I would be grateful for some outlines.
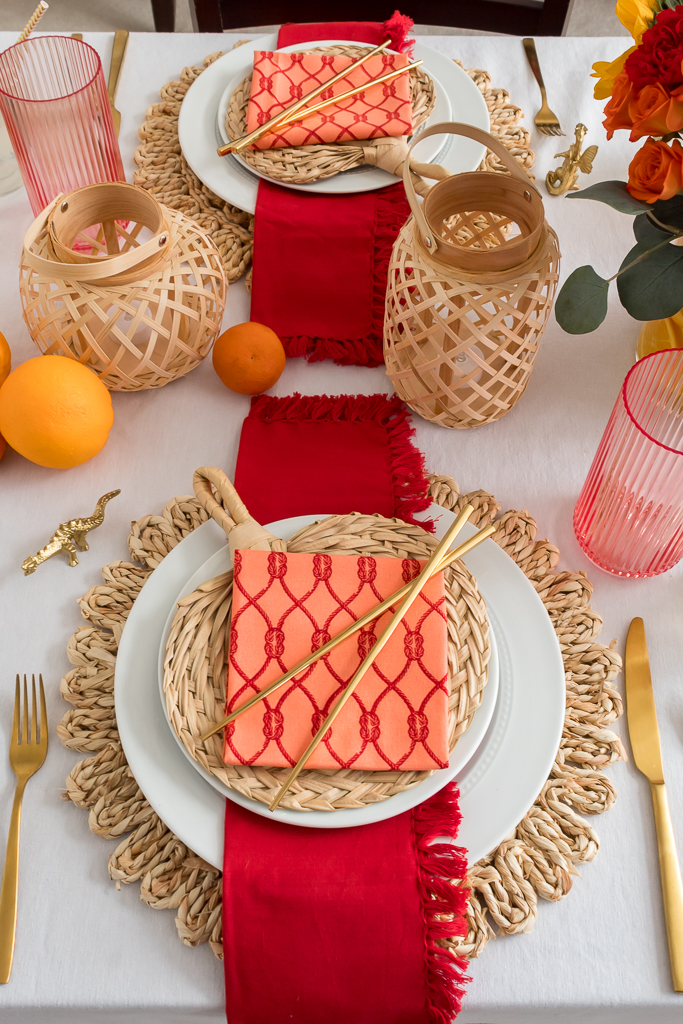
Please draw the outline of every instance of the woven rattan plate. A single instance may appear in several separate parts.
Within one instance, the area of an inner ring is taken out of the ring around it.
[[[212,578],[179,602],[167,643],[164,682],[167,713],[175,733],[194,761],[223,784],[252,799],[268,805],[289,774],[289,769],[225,764],[222,759],[222,732],[202,742],[199,736],[224,715],[225,702],[226,654],[232,593],[232,572]],[[446,571],[447,595],[449,686],[449,748],[451,752],[470,724],[482,698],[490,655],[489,628],[485,605],[473,577],[462,563]],[[290,552],[318,552],[408,558],[427,558],[437,541],[424,530],[396,519],[356,514],[331,517],[298,531],[285,545]],[[421,783],[432,771],[382,772],[344,769],[304,770],[281,804],[285,808],[301,811],[346,809],[386,800]]]
[[[240,154],[245,163],[259,173],[276,180],[292,184],[306,184],[327,178],[365,163],[364,147],[362,143],[347,142],[338,144],[285,147],[268,150],[249,149]],[[415,129],[426,121],[434,107],[435,99],[434,82],[420,66],[410,72],[413,124]],[[233,92],[228,105],[225,127],[229,138],[234,139],[246,134],[247,110],[252,78],[249,73]],[[312,48],[311,52],[346,55],[356,59],[370,48],[340,45]]]

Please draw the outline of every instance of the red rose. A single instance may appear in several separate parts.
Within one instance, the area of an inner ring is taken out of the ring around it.
[[[630,164],[627,190],[636,198],[653,204],[658,199],[669,199],[683,188],[683,145],[676,139],[671,146],[661,141],[649,139],[637,153]]]
[[[641,43],[625,61],[624,69],[635,89],[642,89],[645,85],[661,84],[671,92],[683,83],[683,73],[681,67],[683,56],[683,6],[665,10],[658,14],[654,23],[643,35]]]

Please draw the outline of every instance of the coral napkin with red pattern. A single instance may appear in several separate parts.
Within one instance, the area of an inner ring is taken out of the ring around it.
[[[278,821],[226,800],[223,888],[223,935],[227,1020],[235,1024],[450,1024],[461,1005],[466,963],[441,944],[444,939],[466,934],[466,853],[455,844],[460,820],[456,787],[453,782],[419,806],[381,822],[335,829],[332,811],[329,828],[307,828]],[[293,399],[269,399],[271,421],[261,421],[260,435],[249,435],[248,454],[261,470],[259,477],[243,473],[240,493],[248,508],[266,495],[274,510],[277,506],[277,490],[272,491],[267,468],[274,456],[308,506],[302,512],[332,511],[337,489],[365,479],[366,452],[362,437],[355,436],[330,490],[327,478],[300,473],[299,451],[291,445],[274,449],[271,437],[278,434],[278,402],[292,411]],[[402,459],[421,465],[421,456],[406,438],[400,456],[373,463],[373,473],[384,472],[383,491],[393,494],[392,468],[399,474]],[[329,430],[339,430],[343,442],[347,421],[344,416],[356,403],[355,397],[328,399],[337,412]],[[313,435],[307,437],[307,456],[324,465],[330,440],[328,432],[321,436],[317,452]],[[421,481],[423,501],[428,485],[423,474]],[[375,512],[372,500],[359,511]],[[390,514],[399,514],[400,495]]]
[[[255,213],[251,319],[269,326],[280,336],[288,356],[303,356],[310,361],[330,359],[341,365],[379,366],[383,364],[382,334],[388,265],[394,241],[410,213],[402,182],[378,190],[337,195],[294,190],[260,179]],[[406,50],[413,41],[406,38],[413,22],[396,12],[387,23],[342,23],[311,25],[283,25],[278,36],[278,47],[320,39],[358,40],[375,45],[390,36],[393,50]]]

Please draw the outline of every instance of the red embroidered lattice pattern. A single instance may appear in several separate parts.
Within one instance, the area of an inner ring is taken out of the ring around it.
[[[388,82],[369,86],[364,92],[307,117],[303,122],[269,133],[256,143],[256,148],[265,149],[406,135],[412,133],[412,111],[409,77],[407,73]],[[283,109],[304,96],[354,62],[356,58],[320,53],[254,51],[254,68],[247,114],[247,131],[251,132]],[[311,101],[312,105],[366,83],[386,72],[406,66],[409,61],[405,54],[382,54],[371,58],[347,77]]]
[[[247,551],[236,551],[226,706],[231,712],[251,697],[418,574],[422,563],[406,559]],[[371,770],[416,770],[446,767],[448,759],[447,629],[443,574],[430,580],[308,763],[311,768],[353,768]],[[295,764],[392,615],[389,611],[379,620],[369,624],[284,686],[231,723],[225,734],[224,758],[227,763],[286,767]]]

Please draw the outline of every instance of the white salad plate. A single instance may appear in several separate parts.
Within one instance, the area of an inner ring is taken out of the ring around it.
[[[228,89],[247,75],[253,66],[254,50],[274,50],[277,45],[277,34],[269,34],[254,39],[227,53],[212,64],[195,80],[183,100],[178,121],[179,142],[186,160],[199,179],[221,198],[250,213],[254,214],[259,178],[242,160],[233,156],[219,157],[216,151],[224,140],[219,129],[219,107],[227,109]],[[482,94],[463,69],[451,59],[421,43],[415,43],[414,59],[422,59],[425,70],[435,80],[437,105],[424,126],[438,123],[444,117],[488,130],[490,126],[489,114]],[[475,170],[484,155],[484,147],[470,139],[431,137],[416,147],[416,155],[422,162],[431,162],[438,155],[438,162],[453,173]],[[340,193],[368,191],[395,183],[399,178],[376,167],[362,167],[311,184],[295,187],[305,191]],[[283,48],[290,52],[343,41],[320,40]]]
[[[475,576],[489,611],[499,659],[499,691],[489,728],[475,753],[457,776],[463,820],[457,842],[467,848],[472,862],[494,849],[529,810],[547,778],[559,745],[565,713],[564,669],[557,639],[546,611],[536,591],[509,556],[489,540],[467,555],[465,561]],[[168,724],[158,688],[159,652],[163,632],[178,595],[196,572],[225,545],[225,535],[211,520],[194,531],[166,556],[145,584],[127,619],[119,647],[115,678],[115,704],[119,733],[126,757],[140,788],[158,815],[177,836],[200,856],[218,868],[222,867],[224,798],[185,755]],[[419,801],[427,797],[441,772],[437,772],[414,790],[375,805],[378,821],[405,809],[398,801],[419,792]],[[332,812],[275,812],[283,820],[314,826],[314,815],[323,817],[323,828],[342,823],[339,815],[364,813],[365,809]],[[288,536],[318,516],[283,521],[268,527],[275,535]],[[443,535],[455,516],[435,504],[425,515],[437,517],[437,537]],[[268,814],[267,809],[230,791],[230,796],[252,810]],[[474,531],[467,525],[463,537]]]
[[[339,810],[334,812],[279,810],[272,814],[265,805],[243,796],[224,784],[195,761],[172,728],[163,687],[166,646],[179,601],[205,582],[232,569],[229,544],[225,544],[202,565],[186,582],[177,595],[169,613],[160,640],[158,659],[158,675],[160,699],[169,727],[181,750],[191,764],[219,793],[264,816],[272,816],[289,823],[314,827],[349,827],[371,823],[389,815],[383,814],[380,809],[390,805],[393,815],[409,809],[440,789],[460,772],[471,758],[484,738],[494,712],[498,693],[499,677],[497,650],[492,628],[491,633],[491,655],[487,682],[480,706],[474,715],[472,723],[451,754],[448,768],[437,771],[419,786],[380,804],[369,804],[361,808]],[[288,519],[267,525],[270,532],[281,537],[291,536],[302,527],[326,517],[318,515]]]

